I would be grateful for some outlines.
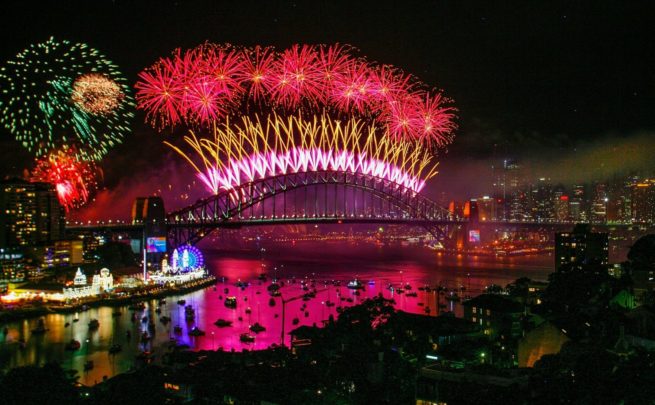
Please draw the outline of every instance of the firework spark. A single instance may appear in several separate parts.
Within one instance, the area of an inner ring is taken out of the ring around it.
[[[64,148],[64,149],[54,152],[46,156],[36,159],[36,164],[31,174],[32,181],[51,183],[55,188],[60,202],[66,211],[79,207],[87,202],[91,193],[97,188],[95,166],[92,162],[80,160],[74,157],[78,154],[73,148]]]
[[[228,123],[215,126],[213,138],[199,138],[193,132],[184,139],[191,152],[185,152],[182,148],[166,142],[189,162],[209,192],[215,194],[255,180],[282,174],[312,171],[332,170],[366,174],[386,179],[418,192],[423,188],[426,180],[435,175],[437,165],[428,149],[408,142],[398,142],[378,134],[375,127],[364,125],[361,121],[352,119],[343,124],[324,115],[308,120],[298,116],[284,118],[274,115],[262,121],[258,118],[243,117],[239,126]]]
[[[96,50],[85,44],[73,44],[67,41],[56,41],[51,37],[48,41],[30,46],[0,68],[0,123],[8,130],[29,150],[41,156],[64,145],[74,144],[76,152],[81,158],[98,160],[107,153],[110,148],[121,141],[130,131],[130,122],[133,117],[133,101],[129,94],[129,87],[115,65]]]
[[[380,66],[353,55],[352,48],[338,45],[326,46],[294,45],[280,53],[259,46],[238,51],[233,47],[210,44],[203,45],[183,52],[178,50],[170,58],[163,58],[140,74],[136,85],[138,108],[145,110],[150,121],[160,127],[187,124],[209,127],[217,120],[239,115],[248,99],[266,104],[272,111],[288,113],[305,110],[316,111],[325,110],[347,116],[355,114],[387,129],[388,133],[396,138],[421,143],[434,149],[451,143],[455,124],[455,108],[438,91],[426,92],[423,85],[415,78],[387,65]],[[194,93],[199,79],[205,87],[214,89],[211,96],[205,94],[199,103]]]

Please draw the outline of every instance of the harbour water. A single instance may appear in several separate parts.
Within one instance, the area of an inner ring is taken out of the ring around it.
[[[320,325],[331,316],[337,317],[339,307],[352,305],[379,294],[395,300],[397,308],[406,311],[434,315],[447,310],[461,316],[461,303],[441,298],[439,307],[436,293],[423,291],[419,287],[441,285],[462,295],[477,295],[489,284],[505,285],[520,277],[545,281],[553,266],[551,256],[517,257],[501,261],[482,257],[445,257],[423,247],[379,246],[364,243],[328,242],[309,242],[291,246],[274,245],[247,251],[225,251],[205,249],[205,261],[209,271],[221,280],[216,286],[179,296],[169,296],[164,304],[156,300],[147,301],[143,310],[103,307],[68,315],[53,314],[43,317],[47,331],[42,334],[32,333],[39,319],[24,320],[0,326],[7,327],[7,333],[0,332],[0,369],[57,361],[66,369],[77,370],[82,384],[92,384],[139,365],[138,354],[144,351],[151,352],[155,363],[159,362],[173,340],[192,349],[256,350],[282,343],[282,299],[289,302],[285,304],[284,344],[290,344],[289,331],[301,325]],[[267,287],[276,276],[284,284],[280,289],[281,297],[272,298]],[[347,282],[359,279],[363,285],[363,290],[348,289]],[[227,308],[224,303],[226,296],[236,297],[236,308]],[[66,346],[73,339],[82,343],[78,350],[66,350]],[[239,336],[245,333],[255,336],[254,342],[244,344]],[[218,318],[233,322],[230,327],[219,327],[214,324]],[[248,328],[257,322],[267,329],[257,334]],[[317,291],[315,299],[303,300],[302,295],[313,289]],[[195,315],[191,321],[185,315],[185,305],[193,308]],[[101,326],[90,332],[88,323],[96,318]],[[189,336],[194,326],[205,332],[204,336]],[[399,295],[396,288],[410,284],[411,289]],[[118,343],[122,350],[110,355],[109,348]],[[160,321],[161,316],[171,317],[171,321],[165,324]],[[91,370],[83,371],[88,361],[94,362]],[[266,282],[259,279],[262,272],[267,274]],[[150,337],[145,343],[141,338],[144,332]],[[147,328],[150,321],[154,322],[154,329]],[[408,296],[407,292],[416,293],[416,297]],[[236,287],[239,282],[249,286]],[[175,326],[182,328],[176,333]]]

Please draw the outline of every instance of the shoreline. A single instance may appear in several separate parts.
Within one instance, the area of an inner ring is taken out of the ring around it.
[[[80,302],[73,305],[50,306],[46,305],[29,308],[4,311],[0,313],[0,324],[39,317],[50,314],[68,314],[82,311],[84,306],[96,308],[97,307],[118,307],[153,299],[162,298],[175,295],[183,294],[198,290],[203,289],[216,283],[216,276],[210,275],[199,280],[194,280],[178,286],[168,287],[152,292],[147,291],[141,294],[127,297],[115,297],[103,298]]]

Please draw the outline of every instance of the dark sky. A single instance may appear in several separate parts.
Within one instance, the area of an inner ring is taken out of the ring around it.
[[[393,64],[438,88],[454,99],[460,113],[458,136],[442,161],[442,177],[436,188],[450,187],[443,181],[456,178],[458,184],[466,184],[470,169],[488,166],[489,158],[513,157],[545,169],[550,158],[555,166],[562,164],[562,155],[595,161],[586,154],[591,150],[633,144],[637,150],[655,146],[650,135],[655,127],[655,13],[649,1],[527,1],[379,1],[221,1],[52,1],[42,6],[39,1],[2,1],[0,60],[7,60],[33,42],[43,41],[51,35],[95,46],[119,65],[132,84],[138,72],[176,47],[192,47],[206,40],[244,45],[265,44],[283,48],[295,43],[350,43],[371,60]],[[103,164],[109,186],[120,181],[126,163],[141,155],[144,142],[152,142],[151,154],[161,153],[161,136],[143,124],[143,114],[138,113],[134,136],[110,154]],[[9,134],[1,132],[0,174],[13,173],[28,164]],[[147,164],[156,165],[157,157],[153,155]]]

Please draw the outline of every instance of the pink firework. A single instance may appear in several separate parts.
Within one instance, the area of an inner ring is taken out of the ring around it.
[[[336,79],[335,79],[332,87],[331,100],[335,107],[343,111],[348,112],[354,111],[361,113],[365,113],[373,100],[373,92],[372,83],[370,79],[370,69],[364,62],[356,62],[351,64],[350,68]]]
[[[146,111],[148,120],[155,125],[199,124],[207,125],[215,120],[241,112],[240,107],[249,100],[275,108],[282,107],[288,112],[304,107],[336,111],[343,114],[357,114],[388,129],[391,137],[423,143],[432,147],[440,147],[452,141],[456,109],[436,90],[431,97],[416,89],[425,88],[416,79],[391,66],[369,63],[352,55],[352,48],[337,44],[330,46],[295,45],[282,52],[258,46],[238,50],[228,45],[204,44],[196,48],[182,52],[177,50],[170,58],[163,58],[148,70],[141,72],[136,86],[138,107]]]
[[[218,84],[214,81],[208,80],[204,77],[193,82],[186,93],[185,102],[185,107],[196,120],[204,124],[209,123],[223,115],[225,111],[221,107],[223,91],[219,89]]]
[[[240,160],[232,159],[224,165],[208,167],[205,171],[196,174],[210,192],[214,194],[232,189],[242,184],[275,175],[313,171],[333,170],[364,174],[383,178],[417,192],[421,191],[425,184],[424,180],[386,161],[369,157],[364,153],[359,153],[343,150],[324,150],[317,148],[301,148],[297,147],[284,152],[263,152],[255,153]]]
[[[276,75],[275,66],[275,54],[272,48],[265,48],[257,46],[252,50],[244,50],[243,55],[243,69],[241,78],[242,82],[249,84],[250,88],[249,95],[254,101],[262,101],[269,93],[273,86],[273,80]]]
[[[277,75],[273,93],[277,103],[289,108],[297,107],[304,100],[310,104],[315,105],[321,101],[324,90],[322,76],[317,59],[317,53],[314,47],[306,45],[295,45],[288,49],[284,52],[278,62]]]
[[[241,86],[241,79],[243,78],[244,66],[242,55],[239,51],[229,48],[223,48],[214,46],[208,48],[205,52],[204,59],[200,64],[203,75],[211,76],[216,83],[217,88],[229,99],[232,100],[240,96],[240,92],[243,90]]]
[[[159,120],[163,126],[165,125],[176,126],[184,117],[184,110],[183,103],[185,88],[185,82],[178,77],[171,68],[171,62],[163,60],[161,64],[156,65],[152,70],[139,72],[139,80],[136,84],[137,93],[136,96],[139,107],[147,111],[147,117],[155,126]]]
[[[452,141],[454,126],[454,116],[455,110],[453,107],[445,106],[445,101],[440,93],[431,96],[425,93],[424,101],[418,105],[417,112],[415,118],[416,132],[422,140],[428,143],[433,143],[437,146],[442,146]]]

